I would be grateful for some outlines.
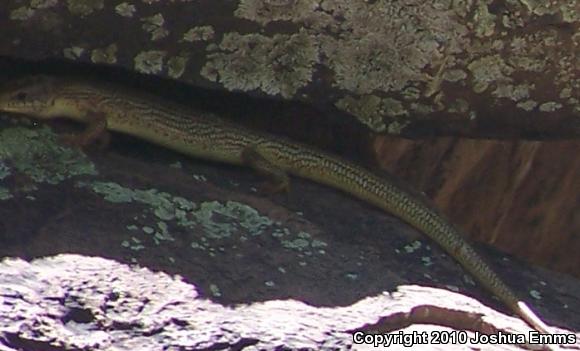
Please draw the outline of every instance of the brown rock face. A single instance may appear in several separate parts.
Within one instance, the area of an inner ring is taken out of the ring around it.
[[[429,195],[442,210],[474,239],[490,243],[509,252],[551,268],[580,276],[580,257],[576,254],[580,249],[580,215],[578,211],[580,204],[580,160],[577,156],[580,146],[580,141],[535,142],[529,141],[497,141],[442,138],[425,141],[414,141],[379,137],[374,144],[378,160],[382,166]]]

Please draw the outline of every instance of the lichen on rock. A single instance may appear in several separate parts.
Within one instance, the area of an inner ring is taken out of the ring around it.
[[[76,60],[82,56],[85,51],[85,49],[81,47],[77,46],[74,46],[63,49],[63,56],[68,59],[72,60]]]
[[[154,41],[161,39],[169,35],[169,31],[165,27],[165,19],[161,13],[158,13],[152,16],[143,18],[140,20],[143,22],[142,29],[151,34],[151,40]]]
[[[34,10],[28,7],[24,6],[22,6],[11,11],[10,15],[10,19],[13,20],[18,20],[23,21],[27,20],[33,16],[35,12]]]
[[[223,241],[239,235],[239,241],[245,241],[252,237],[264,235],[269,233],[279,241],[282,246],[289,247],[289,243],[300,239],[306,244],[299,251],[310,250],[311,253],[324,254],[322,247],[326,247],[327,243],[315,239],[309,234],[305,232],[295,233],[264,215],[249,205],[235,201],[207,201],[198,203],[176,195],[155,189],[133,189],[114,182],[93,181],[89,182],[79,180],[76,187],[89,189],[107,201],[118,204],[127,203],[133,203],[145,206],[140,216],[135,218],[126,228],[136,234],[140,227],[144,235],[120,244],[134,251],[139,251],[152,240],[157,246],[163,241],[173,241],[173,236],[169,226],[186,229],[190,236],[191,241],[189,246],[193,249],[207,251],[212,254]],[[147,223],[156,222],[155,228]]]
[[[455,12],[433,8],[438,5],[420,1],[408,1],[404,3],[384,1],[377,1],[373,3],[352,3],[344,1],[326,1],[321,4],[322,9],[331,13],[334,17],[343,18],[340,24],[341,34],[338,38],[326,37],[322,39],[322,49],[330,67],[335,73],[335,83],[338,87],[360,94],[370,93],[376,90],[386,92],[403,90],[411,82],[427,82],[428,78],[424,75],[422,70],[442,57],[444,48],[448,54],[455,52],[465,43],[466,27],[457,21]]]
[[[272,95],[279,94],[283,97],[290,98],[302,87],[311,81],[315,63],[317,62],[318,52],[315,42],[304,30],[292,35],[279,34],[269,37],[259,34],[251,34],[227,33],[214,51],[208,54],[208,59],[200,74],[209,80],[223,84],[227,89],[234,90],[248,91],[258,89]]]
[[[241,0],[234,14],[239,17],[254,21],[264,25],[274,21],[302,21],[315,16],[314,11],[319,5],[320,0]]]
[[[265,25],[277,21],[287,21],[299,26],[301,35],[306,35],[320,51],[320,55],[314,57],[315,63],[328,69],[334,76],[331,80],[334,87],[348,92],[351,97],[358,95],[358,103],[346,97],[334,104],[340,108],[359,117],[361,121],[377,131],[384,130],[386,126],[380,119],[384,116],[379,113],[374,117],[369,117],[372,110],[377,110],[384,103],[375,98],[364,96],[389,93],[389,99],[396,100],[392,93],[398,94],[411,85],[422,83],[429,84],[429,78],[424,71],[444,56],[458,52],[466,43],[467,27],[460,22],[454,7],[443,4],[409,0],[402,3],[383,0],[372,2],[353,2],[345,0],[322,1],[318,0],[270,1],[242,0],[235,12],[236,16]],[[398,105],[394,105],[387,113],[405,114],[406,110]],[[205,66],[207,76],[217,75],[209,70],[212,66]],[[255,84],[251,88],[259,88],[267,93],[272,93]],[[243,64],[238,69],[245,75]],[[249,48],[239,48],[244,52]],[[229,90],[231,85],[224,84]],[[235,80],[235,76],[228,79]]]
[[[157,50],[151,50],[149,51],[144,51],[135,56],[134,61],[134,68],[138,71],[144,73],[152,74],[156,74],[162,72],[164,67],[164,60],[167,54],[165,51]]]
[[[92,50],[91,55],[91,61],[94,63],[100,63],[113,64],[117,62],[117,53],[118,49],[117,45],[114,43],[104,48],[99,48]]]
[[[104,5],[104,0],[67,0],[68,10],[73,14],[81,16],[86,16],[96,11],[103,9]]]
[[[42,8],[49,8],[55,6],[60,1],[58,0],[31,0],[30,5],[31,8],[41,9]]]
[[[487,90],[490,85],[496,85],[502,83],[511,82],[510,74],[513,72],[513,68],[507,65],[499,55],[490,55],[475,60],[468,65],[468,69],[471,71],[473,82],[473,88],[476,93],[481,93]]]
[[[565,22],[572,22],[580,20],[580,5],[577,0],[546,1],[544,0],[519,0],[526,6],[529,11],[535,15],[541,16],[546,15],[560,15]]]
[[[189,60],[189,55],[185,54],[175,56],[168,59],[167,63],[167,67],[168,75],[173,78],[176,79],[182,76],[187,68],[187,64]]]
[[[133,17],[134,13],[136,12],[136,8],[135,5],[127,3],[128,2],[124,2],[119,4],[115,7],[115,12],[119,15],[123,17],[127,17],[129,18]]]
[[[386,130],[386,125],[382,119],[381,114],[381,98],[375,95],[365,95],[358,99],[351,96],[347,96],[337,101],[336,106],[340,109],[348,112],[356,116],[373,130],[382,131]]]
[[[198,26],[191,28],[183,34],[183,40],[187,42],[208,41],[214,38],[215,32],[213,26]]]
[[[47,128],[31,129],[20,127],[3,129],[0,133],[0,160],[6,160],[6,165],[25,175],[36,182],[56,184],[66,179],[79,175],[93,175],[97,173],[94,166],[82,152],[59,145],[56,141],[56,135]]]

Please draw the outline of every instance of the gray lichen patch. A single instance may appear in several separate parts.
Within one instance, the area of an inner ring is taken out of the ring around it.
[[[319,249],[322,247],[327,247],[327,243],[316,240],[313,240],[310,234],[306,232],[299,232],[295,237],[291,237],[282,241],[282,244],[285,248],[297,251],[303,253],[308,256],[312,255],[317,249],[319,254],[324,254],[324,252]]]
[[[43,183],[56,184],[66,179],[81,175],[93,175],[97,173],[94,166],[83,153],[77,150],[62,146],[57,143],[56,136],[49,128],[31,129],[16,127],[2,130],[0,134],[0,160],[4,160],[5,164],[26,175],[34,181]]]
[[[113,64],[117,62],[117,53],[118,49],[117,45],[114,43],[104,48],[100,48],[92,50],[91,55],[91,61],[94,63],[100,63]]]
[[[154,41],[161,39],[167,36],[170,32],[164,27],[165,21],[163,14],[159,13],[152,16],[141,19],[143,23],[142,28],[151,35],[151,40]]]
[[[187,64],[189,60],[189,55],[184,54],[179,56],[171,57],[167,62],[167,72],[169,76],[176,79],[181,77],[184,73],[187,67]]]
[[[167,52],[159,50],[153,50],[141,52],[135,56],[134,61],[134,66],[135,70],[143,73],[152,74],[157,74],[163,71],[164,60],[167,54]]]
[[[336,107],[355,116],[363,123],[370,127],[372,130],[380,132],[386,130],[386,125],[382,119],[381,108],[381,98],[375,95],[365,95],[358,99],[354,97],[347,96],[336,102]]]
[[[570,88],[565,88],[561,90],[559,96],[562,99],[567,99],[572,97],[572,89]]]
[[[487,2],[482,0],[483,1],[479,1],[474,14],[474,20],[475,32],[478,37],[487,37],[491,36],[494,32],[495,28],[495,22],[496,16],[490,13]]]
[[[327,243],[312,238],[310,234],[302,231],[295,235],[287,228],[281,226],[248,205],[234,201],[213,201],[203,202],[198,204],[187,199],[154,189],[131,189],[113,182],[92,181],[94,182],[78,182],[77,186],[89,189],[102,196],[104,200],[116,203],[136,203],[146,206],[141,216],[134,218],[136,222],[126,226],[132,232],[140,231],[157,245],[164,241],[173,241],[175,236],[171,234],[170,225],[184,228],[189,232],[195,231],[202,232],[201,236],[191,236],[192,241],[189,246],[194,249],[206,250],[211,254],[215,254],[223,241],[237,236],[238,243],[248,241],[249,237],[258,236],[269,233],[279,241],[281,246],[288,248],[295,249],[297,244],[304,243],[305,252],[301,249],[296,251],[322,254]],[[128,242],[124,245],[129,248],[132,244]],[[154,225],[144,223],[154,222]]]
[[[385,92],[401,90],[411,82],[427,81],[426,76],[422,72],[431,62],[438,61],[443,50],[442,43],[449,53],[458,52],[466,40],[467,28],[457,20],[456,9],[471,6],[467,4],[452,5],[447,3],[435,3],[411,0],[403,3],[383,0],[368,2],[355,2],[347,0],[322,1],[314,0],[283,0],[271,1],[241,0],[235,14],[236,16],[265,25],[273,21],[291,21],[306,30],[321,49],[322,54],[319,63],[331,69],[335,75],[333,82],[336,87],[347,90],[352,94],[370,94],[379,91]]]
[[[496,88],[492,93],[492,95],[502,98],[508,98],[514,101],[519,101],[526,98],[530,97],[530,91],[534,89],[534,84],[521,84],[517,85],[507,84],[499,84]]]
[[[75,46],[63,49],[63,56],[68,59],[72,60],[76,60],[82,56],[85,51],[85,49],[81,47]]]
[[[320,0],[241,0],[234,14],[239,17],[254,21],[264,25],[274,21],[301,21],[305,20],[313,15],[315,9],[319,7]]]
[[[531,100],[527,100],[525,101],[519,102],[515,105],[519,108],[524,110],[525,111],[531,111],[539,104],[535,101]]]
[[[103,195],[104,199],[111,202],[116,203],[125,203],[133,201],[133,191],[127,188],[123,187],[118,184],[109,182],[94,182],[89,184],[81,182],[76,185],[79,186],[90,186],[92,190],[96,193]]]
[[[223,296],[222,295],[222,293],[219,287],[215,284],[210,284],[209,289],[210,292],[212,296],[217,297]]]
[[[189,29],[188,31],[183,34],[183,40],[187,42],[206,41],[213,40],[215,33],[213,26],[198,26]]]
[[[473,83],[473,90],[477,93],[481,93],[485,91],[493,84],[509,83],[513,80],[510,76],[514,69],[505,63],[503,59],[498,55],[491,55],[482,57],[471,62],[468,67],[472,75]]]
[[[31,18],[36,14],[36,10],[45,9],[55,6],[59,0],[31,0],[29,6],[23,6],[13,9],[10,13],[9,18],[12,20],[18,20],[22,21],[27,20]]]
[[[104,6],[104,0],[67,0],[68,9],[72,14],[82,16],[86,16],[96,11],[102,10]]]
[[[132,18],[136,11],[136,7],[132,4],[126,3],[128,2],[124,2],[119,4],[115,7],[115,12],[119,15],[125,17]]]
[[[131,237],[131,240],[124,240],[121,242],[121,246],[133,251],[140,251],[144,249],[145,247],[142,243],[140,239],[136,237]]]
[[[386,98],[381,98],[375,95],[364,95],[359,98],[347,96],[339,100],[336,104],[337,108],[350,113],[358,118],[363,123],[373,130],[380,132],[384,131],[388,128],[383,120],[384,115],[395,117],[407,115],[408,113],[402,102],[396,99],[388,97]]]
[[[88,188],[97,194],[102,195],[104,200],[114,203],[137,203],[146,206],[141,220],[135,218],[136,222],[129,225],[127,225],[127,229],[135,233],[140,228],[145,237],[156,245],[160,245],[163,241],[174,241],[175,239],[169,229],[168,222],[172,222],[176,225],[189,228],[195,226],[196,222],[192,220],[192,212],[197,208],[196,204],[184,198],[154,189],[140,190],[142,189],[131,189],[113,182],[107,182],[96,181],[92,182],[78,182],[76,186]],[[141,241],[123,241],[121,245],[133,251],[138,251],[144,248]],[[152,222],[156,222],[155,226],[143,225],[141,221]]]
[[[30,5],[31,8],[39,9],[48,8],[52,7],[58,4],[59,0],[31,0]]]
[[[509,47],[509,54],[506,58],[506,62],[511,66],[523,71],[538,72],[542,72],[548,63],[548,53],[541,42],[542,39],[546,39],[547,35],[538,35],[538,33],[522,36],[516,36],[513,38]]]
[[[550,101],[552,102],[547,102],[543,103],[539,106],[539,110],[543,112],[552,112],[562,108],[562,104],[559,104],[561,103]]]
[[[453,10],[444,10],[440,5],[429,2],[418,1],[398,2],[385,1],[365,2],[352,2],[346,1],[325,1],[321,3],[322,10],[330,13],[336,18],[344,18],[339,22],[341,35],[337,37],[321,37],[321,45],[329,66],[335,72],[335,83],[338,87],[360,94],[367,94],[377,90],[386,92],[402,90],[412,82],[428,82],[428,77],[423,74],[423,70],[433,62],[440,62],[444,50],[448,53],[457,52],[466,40],[467,28],[459,22]]]
[[[389,116],[395,117],[402,116],[407,116],[409,113],[405,108],[403,104],[400,100],[388,97],[383,99],[383,111]]]
[[[407,253],[413,253],[418,250],[422,247],[422,242],[418,240],[416,240],[411,243],[404,246],[404,251]]]
[[[198,210],[194,212],[194,216],[204,229],[209,238],[217,239],[231,236],[242,229],[252,235],[260,235],[264,233],[264,230],[274,224],[269,218],[261,215],[253,208],[247,205],[237,202],[229,201],[224,204],[216,201],[202,203]]]
[[[30,19],[34,15],[35,11],[29,7],[24,6],[11,10],[9,18],[12,20],[16,20],[23,21]]]
[[[388,133],[390,134],[397,135],[401,134],[404,129],[410,124],[410,121],[394,121],[390,123],[389,122],[387,129]]]
[[[94,38],[109,38],[115,29],[106,27],[72,33],[67,50],[51,46],[50,52],[62,52],[67,58],[126,66],[134,59],[134,69],[144,73],[168,76],[200,85],[231,90],[252,91],[253,95],[276,95],[280,98],[344,105],[340,98],[349,97],[362,100],[369,95],[395,99],[381,116],[357,115],[369,126],[382,131],[393,115],[407,115],[414,119],[413,111],[427,111],[427,118],[437,118],[428,111],[442,111],[456,99],[486,99],[496,109],[504,109],[510,101],[534,100],[539,103],[555,100],[563,104],[562,112],[579,111],[577,82],[580,34],[573,30],[578,23],[564,23],[578,18],[578,1],[511,0],[500,4],[493,0],[444,0],[432,2],[417,0],[394,1],[306,0],[237,0],[229,8],[213,4],[206,8],[203,2],[172,0],[120,0],[108,3],[103,0],[21,0],[8,7],[12,18],[30,19],[31,28],[45,28],[45,17],[58,16],[59,25],[52,28],[52,36],[61,34],[68,9],[82,16],[109,16],[113,24],[125,26],[129,33],[143,34],[146,38],[141,48],[118,41],[118,53],[107,52],[107,41],[88,46],[85,35],[95,34]],[[181,12],[204,17],[201,21],[189,21],[173,14]],[[572,96],[558,101],[559,88],[572,91]],[[403,93],[411,87],[420,91],[413,98]],[[85,53],[69,49],[72,44],[83,46]],[[25,37],[14,40],[15,47],[27,41]],[[217,16],[210,15],[214,9],[226,11]],[[543,88],[525,92],[524,86]]]
[[[553,29],[548,28],[519,36],[513,38],[509,47],[509,51],[506,55],[506,63],[510,66],[515,68],[517,72],[523,72],[530,73],[528,80],[532,82],[536,80],[540,83],[546,73],[551,70],[554,74],[549,79],[554,82],[554,89],[538,91],[534,97],[533,91],[529,94],[538,104],[545,100],[560,99],[557,103],[563,105],[567,104],[578,110],[578,101],[580,97],[580,82],[579,73],[580,61],[578,51],[578,43],[568,42],[566,38]],[[520,107],[528,112],[532,107],[530,102]],[[546,112],[552,112],[556,111],[549,108]]]
[[[326,80],[340,90],[339,100],[334,102],[337,107],[354,115],[375,131],[385,131],[386,117],[419,113],[427,116],[435,111],[443,111],[454,104],[446,94],[439,94],[443,82],[461,86],[468,86],[477,94],[487,93],[496,98],[506,98],[518,103],[524,100],[551,100],[557,96],[533,96],[545,93],[534,91],[545,79],[546,67],[555,67],[555,85],[568,91],[578,91],[574,87],[578,73],[577,44],[571,44],[568,35],[552,28],[513,32],[534,20],[530,16],[554,15],[567,21],[577,18],[580,9],[576,0],[553,1],[549,2],[534,0],[511,1],[506,5],[506,11],[491,10],[496,4],[493,0],[469,1],[447,1],[428,2],[411,0],[400,2],[383,0],[354,2],[346,0],[274,0],[270,1],[240,0],[234,15],[265,27],[273,22],[290,22],[314,40],[319,50],[317,67],[324,66],[334,76]],[[580,110],[578,96],[570,96],[565,102]],[[395,100],[390,104],[380,96],[403,97],[403,102]],[[452,107],[455,113],[468,113],[463,105]],[[389,128],[399,130],[404,123],[397,121]],[[217,81],[216,67],[206,67],[214,70],[207,72]],[[410,87],[418,91],[413,96],[406,94]],[[249,51],[242,43],[240,50]],[[247,73],[240,66],[242,77]],[[540,77],[529,72],[543,73]],[[423,97],[433,98],[429,100],[418,100]],[[438,89],[431,89],[434,84]]]
[[[446,70],[444,73],[443,79],[447,81],[454,82],[459,82],[463,80],[467,77],[467,73],[464,70],[460,69],[449,69],[451,70]]]
[[[302,30],[298,33],[291,35],[279,34],[269,37],[258,34],[252,34],[226,33],[215,51],[208,54],[208,60],[202,69],[201,75],[209,80],[223,84],[228,90],[236,90],[247,91],[259,89],[268,94],[273,95],[279,94],[283,97],[290,98],[302,87],[312,80],[313,67],[317,60],[318,52],[315,41]]]
[[[330,38],[324,42],[322,47],[335,74],[335,84],[343,89],[360,94],[367,94],[377,90],[386,92],[400,90],[411,81],[421,80],[423,76],[418,68],[423,68],[429,62],[421,60],[419,55],[409,56],[411,60],[420,59],[411,66],[402,65],[403,55],[412,54],[411,52],[401,53],[397,47],[392,45],[387,38],[372,33],[359,40],[347,42]]]
[[[580,9],[577,0],[548,1],[544,0],[520,0],[520,2],[526,6],[528,10],[535,15],[541,16],[546,15],[559,15],[566,22],[574,22],[580,20]]]

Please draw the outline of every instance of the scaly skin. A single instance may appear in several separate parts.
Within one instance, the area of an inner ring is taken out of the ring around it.
[[[441,246],[481,283],[538,332],[547,333],[548,328],[512,291],[480,257],[454,226],[420,196],[404,190],[388,179],[376,175],[350,162],[295,142],[246,129],[207,114],[200,113],[154,97],[115,86],[90,82],[39,76],[21,80],[7,85],[0,93],[0,111],[19,113],[42,119],[65,117],[90,124],[87,132],[80,141],[80,145],[92,142],[106,129],[132,135],[193,157],[252,167],[270,175],[278,181],[279,188],[287,187],[286,172],[339,189],[399,217],[427,235]]]

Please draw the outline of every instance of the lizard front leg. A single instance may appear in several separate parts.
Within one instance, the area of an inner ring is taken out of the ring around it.
[[[103,113],[87,112],[84,119],[86,126],[82,133],[62,135],[60,138],[61,142],[71,146],[83,148],[96,143],[100,149],[105,148],[108,144],[110,140],[110,135],[107,129],[107,124],[106,117]]]
[[[290,179],[286,172],[270,162],[253,147],[248,147],[243,150],[241,157],[245,164],[259,173],[267,177],[268,179],[262,187],[264,191],[271,193],[286,192],[287,194],[290,190]]]

